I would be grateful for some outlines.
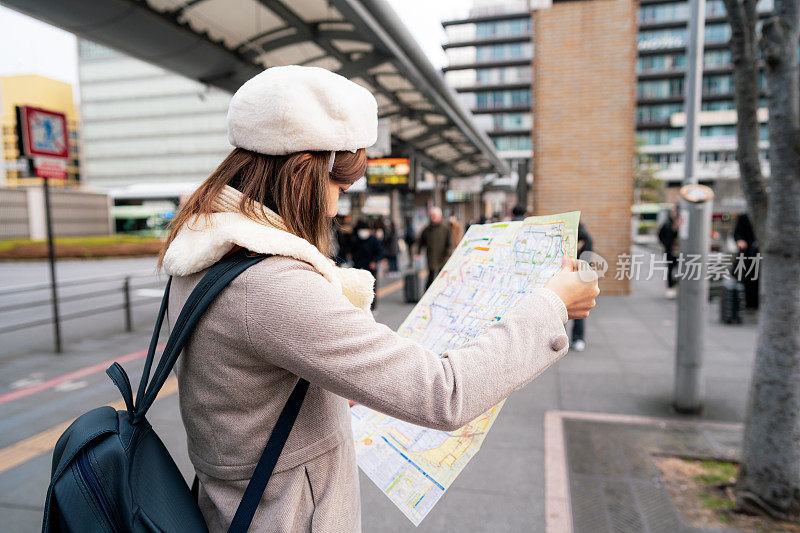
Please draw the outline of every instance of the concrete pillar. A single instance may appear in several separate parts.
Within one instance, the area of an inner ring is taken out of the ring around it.
[[[38,187],[30,187],[26,189],[27,197],[28,216],[29,232],[29,238],[32,240],[45,240],[47,236],[46,225],[46,211],[43,190]]]

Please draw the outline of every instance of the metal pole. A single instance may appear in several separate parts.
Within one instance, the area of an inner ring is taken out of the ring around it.
[[[683,185],[697,184],[696,167],[698,152],[696,140],[699,135],[699,124],[698,117],[701,105],[704,45],[705,11],[705,0],[690,0],[690,10],[688,27],[687,66],[685,81],[685,113],[686,117],[685,132],[684,175]]]
[[[49,268],[50,272],[52,309],[54,330],[55,349],[56,353],[62,353],[62,343],[60,325],[60,319],[58,303],[57,284],[56,279],[54,246],[51,210],[49,191],[48,178],[43,177],[43,192],[45,204],[46,224],[48,251]]]
[[[710,188],[700,185],[688,185],[681,189],[681,224],[679,232],[681,256],[680,262],[676,346],[676,363],[674,397],[674,408],[681,413],[697,413],[702,410],[705,390],[705,383],[703,365],[708,298],[707,262],[710,238],[713,198],[713,193]]]
[[[517,205],[527,208],[528,204],[528,188],[527,177],[529,170],[529,159],[520,159],[516,166],[517,168],[518,179],[516,191],[517,193]]]
[[[130,277],[126,276],[124,279],[123,284],[124,309],[125,319],[126,331],[131,332],[132,330],[132,316],[131,309],[130,286]]]
[[[678,412],[695,413],[702,409],[704,382],[702,365],[704,346],[704,333],[707,314],[707,299],[708,283],[705,278],[710,235],[711,201],[704,196],[714,197],[709,188],[698,185],[696,169],[698,154],[696,140],[699,135],[699,124],[698,117],[701,105],[705,17],[705,0],[689,0],[687,67],[685,81],[685,110],[686,122],[684,130],[685,147],[684,156],[684,186],[681,190],[681,215],[679,235],[680,251],[680,281],[678,289],[675,390],[674,407]],[[699,261],[700,273],[688,272],[689,260]]]

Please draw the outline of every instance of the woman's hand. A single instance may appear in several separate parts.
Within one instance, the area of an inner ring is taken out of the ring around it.
[[[596,273],[587,266],[579,272],[575,261],[564,257],[561,270],[544,286],[556,293],[566,305],[569,319],[579,319],[586,318],[591,310],[595,305],[595,299],[599,294],[598,279]]]

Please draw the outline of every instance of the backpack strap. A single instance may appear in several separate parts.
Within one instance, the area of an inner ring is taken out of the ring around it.
[[[228,533],[246,533],[251,523],[262,496],[276,464],[283,449],[303,403],[309,384],[307,380],[300,378],[284,407],[261,455],[228,530]]]
[[[135,406],[134,422],[144,417],[167,379],[179,355],[205,311],[215,298],[232,280],[249,267],[263,260],[267,256],[262,254],[253,254],[246,250],[242,249],[220,260],[209,269],[194,289],[185,303],[173,328],[152,379],[146,386],[142,385],[148,381],[149,375],[143,373],[139,387],[140,391],[144,389],[145,393],[137,395]],[[159,330],[158,324],[150,344],[153,350],[158,338]],[[165,294],[164,302],[168,299],[168,294]]]
[[[136,397],[135,405],[138,405],[144,395],[146,385],[150,375],[151,368],[155,353],[156,348],[168,305],[169,296],[172,279],[171,275],[167,280],[163,297],[161,303],[147,355]]]

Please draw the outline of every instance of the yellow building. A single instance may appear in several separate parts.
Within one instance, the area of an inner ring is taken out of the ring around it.
[[[2,165],[0,165],[0,178],[4,177],[4,182],[0,179],[0,185],[13,186],[41,184],[41,178],[32,177],[29,171],[20,161],[17,139],[17,130],[15,106],[28,105],[64,113],[67,118],[70,141],[70,158],[67,162],[67,180],[54,179],[49,182],[54,186],[78,185],[80,178],[80,160],[78,126],[78,114],[73,97],[73,89],[70,84],[33,74],[0,77],[0,124],[2,128]]]

